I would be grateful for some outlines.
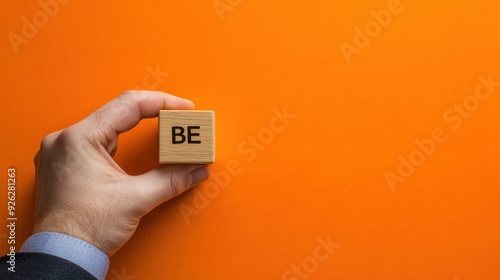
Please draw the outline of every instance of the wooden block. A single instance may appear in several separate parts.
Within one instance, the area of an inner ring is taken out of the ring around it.
[[[160,110],[159,117],[159,162],[166,164],[204,164],[213,163],[215,159],[215,136],[214,111],[184,110]]]

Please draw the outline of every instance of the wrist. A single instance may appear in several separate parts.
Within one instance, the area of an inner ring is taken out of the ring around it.
[[[91,244],[75,237],[64,234],[52,232],[42,232],[33,235],[28,238],[23,245],[20,251],[30,253],[42,253],[54,256],[68,261],[79,266],[91,274],[96,278],[100,280],[104,280],[109,266],[109,257],[103,252]]]
[[[90,225],[89,223],[81,223],[60,215],[52,215],[52,216],[41,218],[43,219],[36,219],[33,234],[45,232],[51,232],[64,234],[73,237],[77,238],[83,241],[92,245],[110,257],[110,252],[101,244],[97,240],[95,232],[97,232]],[[86,229],[81,225],[86,224]]]

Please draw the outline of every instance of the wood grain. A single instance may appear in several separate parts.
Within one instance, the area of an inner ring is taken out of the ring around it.
[[[204,164],[213,163],[215,159],[215,135],[214,130],[215,126],[214,121],[215,115],[214,111],[186,110],[161,110],[159,114],[159,162],[166,164]]]

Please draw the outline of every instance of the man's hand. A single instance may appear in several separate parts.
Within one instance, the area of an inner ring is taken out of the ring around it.
[[[80,122],[60,131],[47,135],[42,141],[40,150],[35,158],[38,190],[34,232],[59,232],[79,238],[95,246],[111,257],[134,233],[141,218],[155,207],[208,178],[209,172],[205,165],[175,165],[163,166],[138,176],[129,176],[112,158],[117,149],[118,135],[133,128],[143,118],[156,117],[160,109],[172,109],[181,110],[195,108],[192,102],[165,93],[149,91],[128,91],[113,100]]]

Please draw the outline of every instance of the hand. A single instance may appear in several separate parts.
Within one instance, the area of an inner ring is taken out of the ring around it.
[[[141,218],[155,207],[208,178],[209,170],[205,165],[173,165],[163,166],[138,176],[129,176],[112,158],[117,149],[118,135],[133,128],[143,118],[157,117],[160,109],[194,109],[193,102],[164,93],[149,91],[128,91],[111,101],[83,120],[63,130],[47,135],[42,141],[40,150],[35,157],[38,190],[34,232],[57,232],[74,236],[94,245],[109,256],[113,254],[128,241],[135,231]]]

